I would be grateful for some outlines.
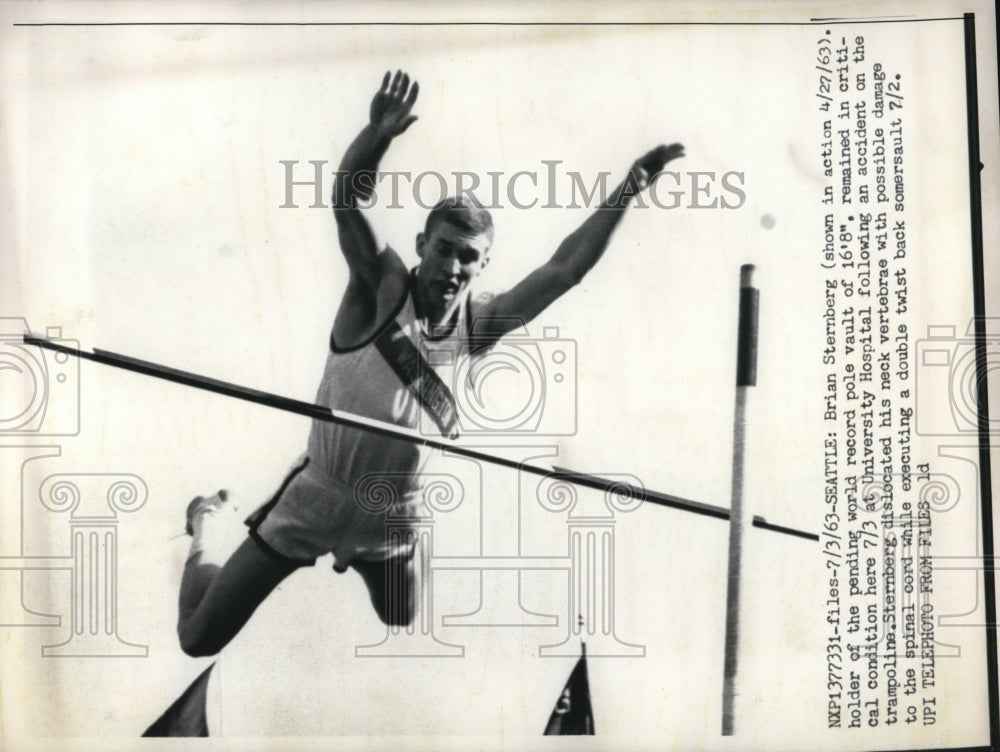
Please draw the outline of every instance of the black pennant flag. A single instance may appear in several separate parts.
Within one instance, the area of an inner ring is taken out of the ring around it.
[[[570,675],[557,701],[544,731],[544,735],[595,735],[594,722],[590,696],[585,647],[582,654]]]
[[[164,713],[143,733],[142,737],[209,737],[206,707],[207,688],[210,674],[216,663],[212,663]]]

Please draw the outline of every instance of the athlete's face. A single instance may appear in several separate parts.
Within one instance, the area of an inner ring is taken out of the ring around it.
[[[426,302],[441,312],[451,308],[453,303],[468,293],[469,284],[487,266],[491,242],[488,235],[468,231],[446,221],[438,221],[429,234],[420,233],[417,237],[417,253],[421,260],[417,273],[417,279]]]

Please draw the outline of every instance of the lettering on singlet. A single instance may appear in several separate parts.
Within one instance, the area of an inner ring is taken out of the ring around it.
[[[452,440],[459,437],[457,405],[451,392],[397,322],[393,319],[375,340],[375,346],[409,391],[429,414],[443,435]]]

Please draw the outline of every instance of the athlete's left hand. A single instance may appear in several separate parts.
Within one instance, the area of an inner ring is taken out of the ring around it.
[[[664,169],[667,163],[673,160],[685,156],[683,144],[675,143],[668,146],[664,145],[658,146],[641,157],[631,166],[630,173],[638,190],[645,190],[650,184]]]
[[[415,80],[411,82],[408,75],[398,69],[393,77],[388,71],[383,78],[381,88],[374,96],[370,106],[370,124],[376,128],[381,136],[391,140],[406,131],[417,118],[411,111],[418,97],[419,85]]]

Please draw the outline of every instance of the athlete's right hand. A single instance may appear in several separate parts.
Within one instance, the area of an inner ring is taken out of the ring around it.
[[[384,136],[390,138],[400,135],[418,118],[410,113],[418,95],[419,87],[416,81],[411,82],[407,74],[398,70],[393,77],[390,72],[385,73],[380,90],[375,94],[370,107],[370,123]]]

